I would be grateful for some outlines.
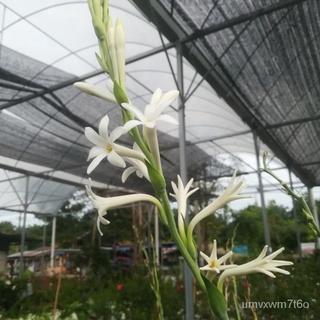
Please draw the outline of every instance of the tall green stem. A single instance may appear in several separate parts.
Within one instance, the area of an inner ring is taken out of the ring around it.
[[[161,197],[162,202],[167,218],[168,222],[168,226],[173,237],[181,253],[189,267],[195,278],[199,284],[204,293],[208,292],[207,291],[205,284],[201,276],[200,270],[197,265],[196,263],[189,253],[182,240],[177,229],[173,213],[170,206],[170,202],[166,191],[165,191],[160,195]]]

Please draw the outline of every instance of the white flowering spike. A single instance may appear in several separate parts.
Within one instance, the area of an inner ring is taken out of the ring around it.
[[[109,136],[108,132],[109,118],[107,115],[103,117],[99,124],[99,134],[95,132],[92,128],[88,127],[85,128],[85,135],[87,139],[96,145],[90,151],[88,156],[88,160],[94,158],[87,169],[87,173],[90,174],[106,156],[110,163],[118,167],[125,167],[126,165],[123,157],[132,157],[144,161],[144,157],[139,153],[131,149],[122,146],[115,143],[115,140],[119,138],[125,131],[124,131],[123,127],[119,127],[113,130]]]
[[[117,104],[117,102],[113,94],[106,92],[105,92],[102,90],[89,83],[81,82],[77,82],[73,85],[79,90],[90,95],[95,96],[104,100],[108,101],[112,103]]]
[[[182,180],[178,174],[178,186],[173,182],[171,182],[172,187],[174,194],[169,194],[177,200],[178,208],[178,229],[181,237],[184,242],[187,243],[186,233],[185,228],[185,223],[184,223],[186,215],[187,205],[187,200],[189,196],[190,196],[200,188],[196,188],[190,191],[188,190],[192,187],[193,180],[192,178],[184,188],[184,186]]]
[[[124,126],[127,131],[138,125],[142,125],[148,128],[152,129],[156,127],[156,122],[161,121],[173,124],[178,125],[178,123],[172,116],[166,115],[162,115],[162,113],[166,107],[167,107],[179,96],[179,92],[175,90],[162,94],[162,90],[158,88],[152,96],[150,103],[145,108],[144,114],[136,107],[130,104],[126,103],[122,103],[123,107],[133,113],[138,120],[131,120],[127,122]]]
[[[205,254],[201,251],[200,254],[204,259],[207,263],[208,264],[200,268],[200,270],[205,271],[207,271],[206,276],[210,282],[214,277],[214,276],[222,271],[227,269],[236,267],[238,265],[232,264],[226,265],[225,262],[232,256],[233,252],[231,251],[230,251],[226,254],[218,259],[217,256],[217,247],[216,240],[214,240],[213,243],[213,248],[210,257]]]
[[[219,197],[206,207],[197,214],[191,221],[189,225],[187,234],[188,240],[192,239],[193,231],[197,223],[198,223],[202,220],[215,212],[219,209],[223,207],[230,202],[235,200],[247,198],[251,198],[251,195],[239,195],[247,186],[241,179],[236,182],[235,180],[237,171],[235,171],[228,186]]]
[[[221,275],[218,281],[218,287],[221,291],[224,282],[227,277],[245,275],[255,273],[264,273],[270,277],[275,278],[274,272],[282,273],[283,274],[288,275],[291,273],[286,270],[282,269],[278,267],[293,265],[293,263],[288,261],[280,260],[273,260],[276,256],[280,254],[285,248],[282,248],[267,256],[266,255],[268,248],[267,244],[263,249],[258,257],[254,260],[231,269],[225,270]]]
[[[156,198],[147,194],[133,194],[121,196],[111,197],[102,197],[97,195],[92,191],[91,184],[91,180],[89,180],[89,186],[86,186],[87,193],[90,200],[94,208],[98,210],[98,214],[97,225],[99,232],[102,236],[102,233],[100,227],[100,223],[107,225],[111,222],[104,218],[108,210],[120,207],[126,205],[138,202],[145,201],[150,202],[157,206],[161,218],[164,214],[161,204]]]

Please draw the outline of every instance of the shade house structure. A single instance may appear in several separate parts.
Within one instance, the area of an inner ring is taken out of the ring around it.
[[[110,0],[110,15],[123,21],[126,39],[126,87],[131,103],[143,110],[157,87],[166,92],[177,88],[182,96],[164,111],[178,120],[179,126],[158,123],[159,141],[164,173],[169,184],[179,174],[185,179],[201,165],[206,166],[206,174],[201,179],[217,179],[231,176],[235,168],[249,180],[253,177],[256,181],[251,191],[255,193],[258,187],[263,200],[262,189],[274,188],[273,180],[257,173],[263,151],[269,150],[272,168],[286,168],[284,178],[288,182],[292,178],[297,186],[306,186],[309,190],[320,185],[320,82],[320,2],[316,0],[243,0],[232,1],[160,0]],[[52,183],[52,190],[59,190],[58,184],[64,185],[65,191],[56,196],[61,200],[65,199],[77,188],[87,183],[89,177],[86,172],[88,152],[92,145],[84,136],[84,127],[89,126],[97,130],[100,119],[107,113],[110,119],[109,132],[123,123],[118,106],[80,92],[72,84],[78,81],[85,81],[106,90],[107,75],[102,72],[94,54],[99,51],[86,1],[38,0],[0,0],[0,135],[0,163],[3,173],[0,183],[0,209],[6,209],[9,190],[14,190],[16,181],[23,176],[24,182],[38,179],[38,195],[43,189],[41,183]],[[103,162],[90,175],[96,187],[121,188],[130,192],[152,192],[149,184],[133,175],[123,185],[121,181],[122,170]],[[36,212],[56,213],[58,206],[44,209],[39,207]],[[131,147],[132,141],[124,135],[119,142]],[[20,192],[20,199],[27,197],[30,185]],[[20,210],[35,212],[31,203]]]

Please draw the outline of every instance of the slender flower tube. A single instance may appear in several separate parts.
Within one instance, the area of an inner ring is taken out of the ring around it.
[[[285,248],[282,248],[267,256],[266,255],[268,248],[267,244],[263,249],[260,254],[256,259],[252,261],[224,271],[221,275],[218,281],[218,287],[221,292],[222,288],[224,282],[227,277],[245,275],[255,273],[264,273],[270,277],[275,278],[276,277],[273,272],[281,273],[287,275],[291,273],[286,270],[284,270],[278,267],[284,266],[288,266],[293,264],[292,262],[281,260],[273,260],[276,256],[280,254]]]
[[[185,220],[187,208],[187,200],[189,196],[190,196],[200,188],[196,188],[190,191],[188,190],[192,187],[193,180],[192,178],[184,188],[184,186],[182,180],[178,174],[178,186],[173,182],[171,182],[172,188],[174,192],[174,194],[169,194],[177,200],[178,208],[178,230],[180,234],[181,238],[185,244],[187,244],[187,240],[185,226]]]
[[[134,158],[144,162],[144,158],[143,154],[129,148],[124,147],[113,142],[118,138],[124,133],[123,127],[119,127],[112,131],[109,136],[108,132],[109,118],[107,115],[103,117],[99,124],[99,134],[95,132],[92,128],[88,127],[85,128],[85,134],[88,140],[96,145],[90,151],[88,156],[88,160],[95,158],[90,164],[87,170],[87,173],[90,174],[98,165],[106,156],[110,163],[116,166],[124,168],[126,165],[123,157]]]
[[[207,264],[199,269],[206,272],[206,278],[210,281],[212,281],[216,274],[221,273],[219,272],[227,269],[236,267],[238,265],[232,264],[226,265],[225,262],[232,256],[233,252],[231,251],[230,251],[226,254],[218,259],[217,256],[217,247],[216,240],[214,240],[213,243],[213,248],[210,257],[205,254],[202,252],[200,252],[200,255],[206,260]]]
[[[197,223],[198,223],[205,218],[219,209],[224,207],[229,202],[240,199],[249,198],[252,196],[246,195],[239,195],[239,193],[243,191],[247,186],[241,179],[235,183],[235,180],[237,171],[235,171],[228,186],[221,195],[210,204],[198,213],[191,221],[188,227],[187,236],[189,243],[192,238],[193,231]]]
[[[108,94],[110,93],[105,92],[91,84],[83,82],[77,82],[73,84],[75,85],[74,86],[81,91],[90,95],[95,96],[104,100],[108,101],[112,103],[117,104],[117,102],[113,94]]]
[[[133,194],[121,196],[111,197],[101,197],[97,195],[93,192],[91,187],[91,183],[89,181],[89,186],[86,186],[87,193],[90,200],[94,208],[98,210],[98,214],[97,225],[99,232],[102,236],[102,233],[100,227],[100,223],[107,225],[111,222],[103,217],[107,214],[107,210],[113,209],[121,206],[143,201],[150,202],[157,206],[159,214],[162,219],[165,215],[163,208],[159,200],[152,196],[145,194]]]

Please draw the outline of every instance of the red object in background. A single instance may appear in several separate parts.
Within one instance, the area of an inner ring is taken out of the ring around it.
[[[117,287],[118,292],[119,291],[123,290],[123,284],[118,284]]]

